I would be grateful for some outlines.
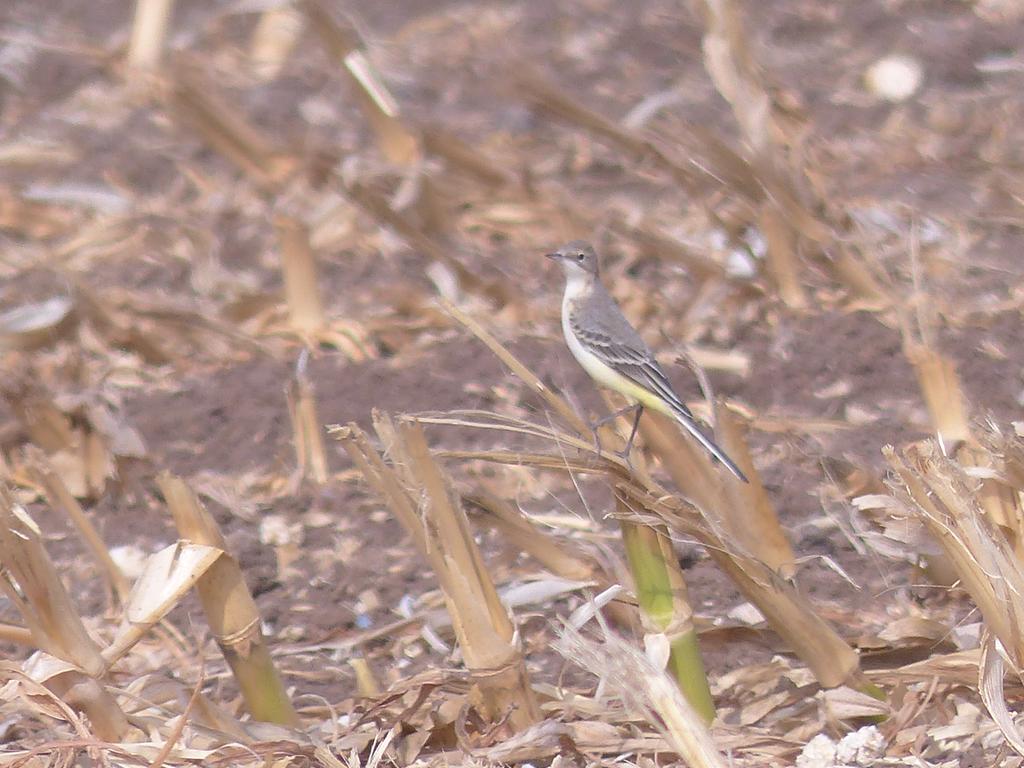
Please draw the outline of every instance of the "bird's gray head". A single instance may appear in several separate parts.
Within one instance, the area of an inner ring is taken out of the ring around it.
[[[545,254],[551,259],[559,263],[568,278],[579,277],[583,273],[597,278],[599,271],[598,257],[593,247],[588,242],[580,240],[573,240],[563,246],[553,253]]]

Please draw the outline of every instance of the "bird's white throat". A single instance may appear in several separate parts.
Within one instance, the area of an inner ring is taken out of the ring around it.
[[[576,299],[589,288],[593,279],[592,275],[583,270],[578,267],[571,265],[566,271],[566,284],[565,288],[564,301],[568,302]]]

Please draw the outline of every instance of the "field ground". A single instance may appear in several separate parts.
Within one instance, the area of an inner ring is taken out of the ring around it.
[[[759,235],[743,229],[730,245],[722,226],[745,215],[730,185],[706,176],[687,190],[649,158],[638,158],[533,104],[510,81],[529,70],[616,123],[656,93],[666,100],[643,128],[667,144],[697,128],[740,148],[736,119],[704,68],[701,17],[684,3],[577,0],[572,3],[350,3],[371,56],[411,124],[441,125],[528,185],[494,187],[428,159],[438,224],[421,229],[473,274],[507,287],[502,303],[486,298],[416,244],[337,192],[339,182],[265,184],[226,157],[177,108],[170,84],[130,77],[122,60],[131,20],[123,2],[7,3],[0,17],[0,309],[73,295],[78,321],[35,349],[2,351],[1,469],[44,532],[45,544],[89,629],[106,644],[118,625],[111,593],[67,518],[47,504],[17,469],[31,434],[23,407],[33,397],[56,403],[80,426],[99,410],[145,448],[117,459],[117,472],[82,502],[106,544],[124,557],[153,552],[178,538],[153,478],[165,469],[189,481],[212,511],[254,595],[285,682],[308,723],[335,713],[338,730],[378,711],[357,696],[352,656],[362,657],[384,689],[436,672],[449,694],[464,685],[459,659],[426,642],[418,616],[442,606],[435,579],[406,534],[335,442],[327,440],[328,482],[299,482],[285,390],[304,345],[288,327],[275,216],[307,222],[319,262],[319,288],[334,337],[313,345],[308,370],[322,424],[371,424],[373,409],[396,414],[478,409],[547,422],[555,416],[476,339],[435,305],[438,292],[462,306],[589,418],[607,407],[563,346],[558,319],[561,278],[541,255],[574,236],[597,242],[616,296],[670,369],[681,394],[705,414],[696,378],[676,358],[684,345],[727,354],[729,366],[705,365],[713,389],[746,417],[752,456],[799,560],[795,583],[887,685],[884,671],[964,647],[958,629],[980,620],[964,590],[932,586],[918,569],[866,547],[844,480],[854,467],[871,479],[888,471],[880,448],[924,439],[935,431],[904,346],[907,322],[933,321],[932,345],[955,362],[973,420],[1010,427],[1024,403],[1021,258],[1024,246],[1024,20],[995,19],[968,2],[741,2],[753,55],[799,131],[809,185],[898,302],[870,307],[808,255],[801,263],[805,307],[786,306],[760,261],[735,245],[745,236],[756,254]],[[343,177],[392,194],[402,179],[380,150],[348,83],[309,28],[273,78],[261,79],[249,56],[260,4],[181,2],[174,13],[170,42],[280,153],[305,165],[325,156]],[[762,624],[748,624],[741,594],[696,543],[678,542],[722,723],[714,729],[739,765],[790,765],[818,731],[836,738],[867,720],[835,720],[783,642]],[[485,486],[528,513],[574,524],[561,533],[618,551],[605,478],[451,460],[445,463],[461,490]],[[949,687],[946,701],[925,700],[904,741],[884,722],[885,749],[855,765],[1017,765],[969,684]],[[242,702],[192,597],[167,617],[181,641],[147,640],[111,676],[117,691],[144,675],[162,674],[192,686],[204,659],[207,698],[237,714]],[[576,589],[516,610],[533,680],[592,693],[595,681],[550,648],[558,622],[587,598]],[[29,711],[24,696],[4,700],[0,737],[9,751],[71,740],[69,725]],[[864,88],[863,73],[871,63],[892,52],[914,54],[924,71],[914,97],[890,104]],[[718,264],[751,263],[758,274],[703,280],[627,232],[642,223]],[[481,527],[483,554],[498,585],[537,579],[541,566]],[[465,427],[429,427],[430,444],[439,451],[501,447],[505,437]],[[810,696],[802,725],[780,702],[755,718],[748,707],[762,695],[798,689]],[[370,745],[324,728],[312,729],[344,758]],[[13,603],[0,600],[0,622],[24,624]],[[86,295],[115,319],[111,327],[83,308]],[[932,634],[900,634],[911,619],[930,623]],[[32,651],[9,643],[5,655],[19,664]],[[557,758],[582,764],[599,757],[584,750]],[[653,752],[639,749],[628,758],[644,765]],[[381,732],[395,724],[380,703]],[[774,668],[773,684],[750,682]],[[389,759],[416,754],[408,742]]]

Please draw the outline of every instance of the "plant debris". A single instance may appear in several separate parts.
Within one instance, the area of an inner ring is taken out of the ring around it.
[[[337,3],[325,0],[199,5],[147,0],[71,13],[48,2],[15,4],[0,19],[0,277],[0,646],[0,765],[317,766],[539,765],[940,766],[1024,764],[1020,725],[1024,451],[1021,253],[1024,216],[1024,13],[1014,0],[937,4],[708,1],[693,3]],[[558,321],[560,291],[541,254],[574,237],[594,240],[605,255],[604,279],[692,409],[752,480],[740,488],[666,420],[645,412],[632,455],[619,455],[629,424],[590,425],[623,404],[598,392],[565,350]]]

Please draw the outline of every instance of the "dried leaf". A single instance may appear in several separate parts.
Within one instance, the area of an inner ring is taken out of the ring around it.
[[[74,312],[74,301],[69,297],[55,297],[42,302],[20,306],[0,314],[0,351],[8,349],[30,350],[45,346],[66,337],[74,328],[77,318]]]

